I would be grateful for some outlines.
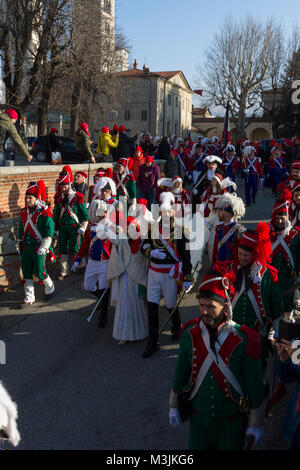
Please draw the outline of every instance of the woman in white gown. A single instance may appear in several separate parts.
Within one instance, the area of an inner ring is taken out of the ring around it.
[[[142,254],[139,249],[140,243],[140,238],[135,240],[129,237],[126,239],[120,239],[115,241],[112,248],[108,270],[107,278],[111,283],[111,305],[116,307],[113,330],[113,338],[119,341],[119,345],[125,344],[128,341],[135,341],[145,339],[148,335],[148,322],[146,296],[142,295],[147,285],[148,261]],[[127,224],[135,225],[137,231],[140,231],[133,217],[128,217]]]

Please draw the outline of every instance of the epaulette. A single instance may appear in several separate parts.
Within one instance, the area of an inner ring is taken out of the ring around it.
[[[195,318],[193,319],[188,321],[183,324],[180,331],[180,340],[183,332],[188,326],[197,324],[199,322],[199,318]]]
[[[76,192],[77,203],[78,202],[80,204],[84,203],[84,195],[82,193],[78,192]]]
[[[42,214],[43,216],[52,217],[53,215],[51,210],[48,206],[46,209],[43,209]]]
[[[259,359],[261,356],[261,342],[259,334],[254,330],[244,325],[240,326],[240,331],[246,334],[247,338],[246,353],[246,355],[254,359]]]

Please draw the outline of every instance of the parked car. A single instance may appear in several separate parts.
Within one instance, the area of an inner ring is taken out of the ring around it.
[[[47,136],[39,136],[32,144],[32,154],[36,159],[37,161],[42,163],[45,162],[51,163],[51,156],[48,150],[47,141]],[[62,163],[78,163],[76,152],[76,147],[75,140],[71,138],[65,137],[60,137],[61,147]]]

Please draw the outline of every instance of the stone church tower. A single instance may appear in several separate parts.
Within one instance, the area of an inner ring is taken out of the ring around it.
[[[116,38],[115,23],[115,0],[100,0],[101,16],[101,21],[103,37],[103,41],[105,41],[106,45],[112,48],[112,50],[116,49],[117,54],[116,55],[117,66],[117,71],[121,71],[128,70],[128,56],[129,54],[127,50],[122,47],[118,45],[118,39]]]

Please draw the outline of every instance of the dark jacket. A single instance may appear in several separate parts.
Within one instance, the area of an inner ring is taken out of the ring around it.
[[[50,132],[47,136],[47,144],[50,155],[53,152],[59,152],[61,149],[61,142],[58,135],[54,133]]]
[[[161,143],[159,145],[157,153],[157,158],[159,159],[166,160],[169,158],[171,149],[167,139],[162,139]]]
[[[119,136],[119,143],[117,149],[116,147],[115,157],[116,161],[120,158],[129,158],[131,155],[131,144],[132,144],[136,141],[138,136],[137,135],[133,137],[128,137],[126,133],[120,131]]]
[[[89,162],[93,156],[93,154],[91,149],[90,138],[82,129],[78,129],[75,134],[76,150],[78,156],[78,160],[82,163],[83,162]]]
[[[157,182],[160,178],[160,170],[158,166],[153,163],[150,168],[145,165],[146,164],[141,165],[139,169],[138,186],[139,190],[147,193],[151,191],[156,188],[157,184]]]
[[[5,113],[0,113],[0,152],[5,152],[5,143],[8,137],[10,137],[15,145],[18,146],[26,158],[31,157],[21,138],[18,133],[14,124],[11,118]]]
[[[165,164],[164,169],[165,177],[168,178],[172,178],[176,176],[178,176],[182,178],[183,181],[184,179],[184,173],[183,168],[177,157],[174,158],[176,159],[173,159],[169,157]]]

